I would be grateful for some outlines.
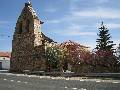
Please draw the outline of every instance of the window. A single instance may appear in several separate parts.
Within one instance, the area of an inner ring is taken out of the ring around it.
[[[26,23],[26,24],[25,28],[28,33],[29,31],[29,26],[30,22],[27,18]]]
[[[22,22],[20,22],[19,25],[19,34],[23,33],[22,32]]]

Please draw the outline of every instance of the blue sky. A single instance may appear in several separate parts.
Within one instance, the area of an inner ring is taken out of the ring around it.
[[[32,5],[38,16],[40,20],[44,21],[44,23],[42,27],[42,32],[49,37],[56,41],[60,43],[68,40],[72,40],[76,42],[78,42],[83,45],[88,46],[92,48],[94,48],[96,44],[96,39],[98,38],[97,33],[98,33],[98,29],[100,26],[102,21],[104,21],[104,23],[108,28],[110,30],[109,33],[110,33],[112,37],[111,41],[112,40],[117,44],[116,47],[120,41],[120,34],[119,36],[120,30],[120,4],[119,6],[120,0],[30,0],[32,1]],[[11,51],[12,49],[12,36],[14,32],[15,28],[15,24],[19,15],[20,15],[21,11],[24,6],[24,3],[28,1],[26,0],[1,0],[0,3],[0,51]]]

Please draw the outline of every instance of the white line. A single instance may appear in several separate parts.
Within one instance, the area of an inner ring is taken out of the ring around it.
[[[69,78],[65,79],[68,80],[69,80]]]
[[[6,80],[8,79],[4,79],[2,80]]]
[[[26,84],[29,82],[24,82]]]
[[[15,80],[10,80],[12,82]]]
[[[73,88],[71,89],[76,90],[78,88]]]
[[[50,79],[54,79],[56,78],[52,78]]]
[[[20,82],[22,81],[18,81],[16,82]]]
[[[80,88],[82,89],[77,89],[80,90],[86,90],[88,89]]]
[[[69,88],[65,86],[64,88]]]
[[[17,74],[16,76],[22,76],[18,74]]]
[[[79,81],[83,81],[85,80],[81,80]]]
[[[30,77],[32,76],[27,76]]]
[[[112,82],[115,83],[120,83],[118,82]]]
[[[102,82],[100,81],[95,81],[98,82]]]

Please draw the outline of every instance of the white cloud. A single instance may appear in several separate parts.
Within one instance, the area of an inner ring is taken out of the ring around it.
[[[13,23],[12,21],[0,21],[0,28],[9,28],[5,26],[8,26],[6,25]]]
[[[97,3],[105,3],[109,2],[109,0],[96,0]]]
[[[118,29],[119,31],[120,27],[120,23],[104,23],[104,24],[107,28],[111,30],[116,29]],[[100,23],[98,24],[96,24],[95,27],[99,28],[100,27]]]
[[[81,32],[76,30],[72,31],[74,30],[70,31],[72,30],[68,31],[70,32],[66,31],[62,34],[64,35],[73,36],[95,36],[97,34],[94,32]]]
[[[57,9],[52,7],[48,7],[50,8],[45,9],[46,12],[53,13],[57,11]]]
[[[87,24],[90,20],[90,22],[96,19],[102,19],[100,20],[105,19],[120,19],[120,10],[108,9],[101,8],[97,8],[97,9],[84,10],[80,10],[74,11],[76,10],[71,10],[69,14],[65,15],[63,16],[65,17],[59,18],[56,20],[49,20],[48,23],[59,23],[63,22],[70,23],[76,23],[77,21],[77,23],[81,22],[82,24],[82,20],[86,20],[87,17],[87,21],[83,21],[83,22],[87,22]],[[109,22],[107,26],[110,26],[110,28],[119,28],[120,27],[119,24],[109,24]],[[98,24],[97,26],[99,26]]]
[[[72,16],[77,17],[84,17],[97,18],[106,18],[110,19],[108,18],[115,19],[120,19],[120,10],[107,9],[101,8],[97,8],[99,9],[95,9],[80,11],[81,10],[77,11],[73,11],[71,12]]]
[[[67,28],[70,30],[80,30],[81,28],[81,26],[77,24],[72,24]]]
[[[72,0],[70,1],[76,2],[80,1],[78,0]]]
[[[73,24],[69,26],[63,30],[62,30],[57,31],[53,32],[58,34],[59,32],[59,35],[70,36],[95,36],[96,34],[96,32],[84,32],[79,30],[81,30],[81,26],[80,26],[76,24]],[[83,28],[83,27],[82,26],[82,28]]]
[[[115,23],[109,23],[105,25],[107,25],[107,27],[109,27],[111,29],[115,29],[120,28],[120,24],[118,23],[119,24]]]
[[[46,22],[48,23],[57,24],[61,22],[61,20],[57,19],[59,20],[47,20]]]
[[[90,41],[86,40],[87,41],[74,41],[82,45],[89,47],[89,50],[92,51],[96,46],[96,42],[92,40],[93,41],[89,40]]]
[[[120,39],[112,39],[114,44],[117,44],[113,47],[116,49],[120,43]]]
[[[9,21],[0,21],[0,24],[4,24],[11,23]]]

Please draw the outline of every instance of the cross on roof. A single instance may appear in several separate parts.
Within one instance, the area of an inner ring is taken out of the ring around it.
[[[33,0],[29,0],[27,1],[31,3],[32,1]]]

